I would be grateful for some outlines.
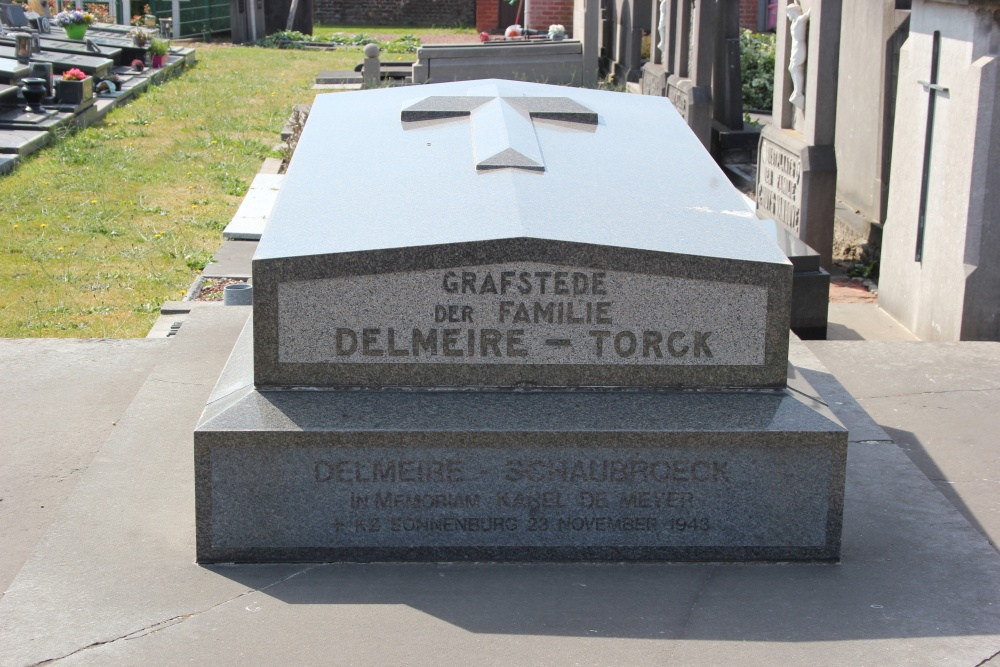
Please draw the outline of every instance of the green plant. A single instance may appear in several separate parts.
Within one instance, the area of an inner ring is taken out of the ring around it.
[[[775,38],[773,34],[762,34],[743,29],[740,36],[742,89],[744,109],[765,110],[772,108],[774,78],[775,74]]]
[[[869,279],[877,282],[879,275],[879,263],[878,260],[866,264],[860,263],[855,263],[848,269],[847,274],[851,277]]]
[[[169,41],[160,39],[156,37],[153,37],[150,43],[149,49],[149,53],[154,56],[164,56],[168,53],[170,45]]]
[[[384,50],[390,53],[415,53],[417,49],[421,46],[421,40],[417,37],[413,35],[404,35],[385,43]]]

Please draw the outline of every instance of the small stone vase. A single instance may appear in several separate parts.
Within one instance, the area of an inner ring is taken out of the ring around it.
[[[26,111],[36,113],[42,113],[41,101],[46,96],[47,88],[45,79],[30,77],[22,79],[22,83],[21,92],[27,104]]]

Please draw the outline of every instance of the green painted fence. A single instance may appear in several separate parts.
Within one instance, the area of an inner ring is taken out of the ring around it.
[[[230,5],[229,0],[178,0],[179,14],[180,37],[197,37],[229,32],[231,28]],[[173,0],[131,0],[130,13],[134,15],[142,14],[147,3],[151,13],[160,18],[174,18]],[[120,24],[128,24],[132,16],[124,16],[122,0],[115,0]]]

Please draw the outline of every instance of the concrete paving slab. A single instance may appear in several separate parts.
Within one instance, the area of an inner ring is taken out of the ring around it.
[[[280,172],[282,164],[282,160],[278,158],[265,158],[259,171],[262,174],[277,174]]]
[[[35,655],[56,657],[91,643],[90,639],[143,620],[168,618],[195,589],[166,591],[181,581],[170,571],[176,567],[196,576],[186,581],[214,600],[242,587],[190,571],[194,550],[193,521],[189,527],[168,517],[177,513],[193,514],[193,491],[178,480],[193,475],[191,430],[242,326],[249,315],[250,307],[195,307],[178,336],[166,344],[162,355],[77,486],[74,495],[62,508],[36,552],[36,566],[28,563],[0,602],[0,665],[36,663]],[[63,578],[71,569],[79,580],[70,581]],[[37,629],[26,632],[25,623],[34,624]],[[264,570],[262,584],[272,580]],[[95,623],[94,612],[105,617]],[[159,593],[152,592],[161,585],[167,587]],[[75,596],[86,587],[92,592]],[[128,598],[146,611],[133,607]]]
[[[203,278],[227,278],[250,279],[252,275],[251,267],[252,259],[259,242],[252,240],[246,240],[226,239],[222,244],[202,273]]]
[[[872,343],[811,341],[806,344],[836,376],[937,487],[994,546],[1000,545],[1000,447],[997,443],[1000,419],[1000,342],[931,343],[927,342]]]
[[[830,303],[828,313],[827,340],[861,340],[884,341],[915,341],[920,340],[875,304]]]
[[[63,504],[147,377],[164,347],[165,341],[61,339],[0,339],[0,404],[4,405],[0,441],[0,508],[0,591],[5,591]]]
[[[893,443],[852,442],[849,453],[842,564],[449,565],[443,564],[200,566],[194,564],[193,472],[191,430],[249,308],[195,308],[0,605],[0,665],[25,665],[62,657],[59,664],[173,664],[184,660],[217,665],[358,664],[456,665],[561,664],[601,665],[726,664],[836,665],[857,664],[977,665],[1000,650],[1000,557]],[[857,415],[844,414],[840,420],[865,426]],[[810,360],[813,373],[830,375],[816,360]],[[799,343],[797,358],[809,358],[810,350]],[[818,397],[835,409],[838,402],[824,394]]]
[[[254,179],[247,193],[236,214],[223,232],[223,237],[228,239],[259,240],[263,232],[285,176],[281,174],[265,174],[259,173]]]

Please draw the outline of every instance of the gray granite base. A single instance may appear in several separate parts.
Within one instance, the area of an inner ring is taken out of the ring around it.
[[[243,335],[194,434],[198,562],[515,560],[520,561],[730,560],[835,560],[839,558],[847,435],[842,428],[790,392],[590,391],[281,390],[257,391],[250,383],[251,336]]]

